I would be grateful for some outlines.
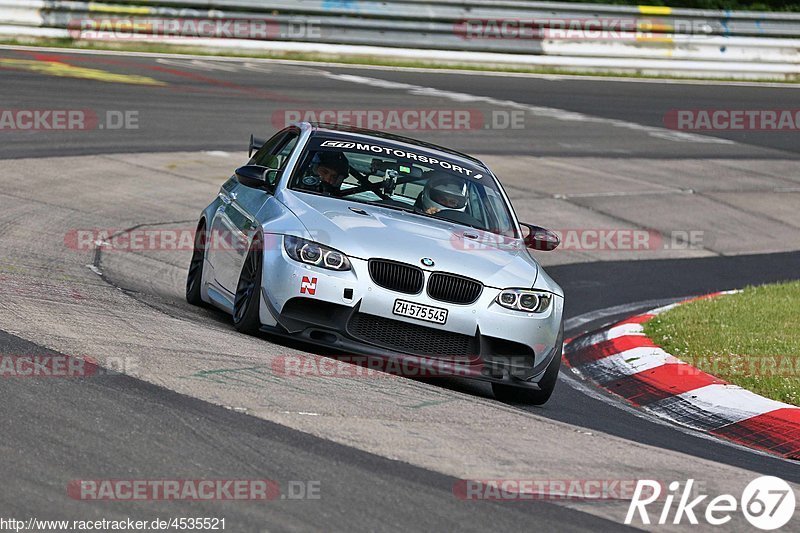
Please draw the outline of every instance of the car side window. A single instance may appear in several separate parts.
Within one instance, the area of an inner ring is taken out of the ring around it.
[[[299,136],[293,133],[277,154],[277,162],[278,166],[274,168],[277,168],[283,170],[288,160],[298,141]]]
[[[493,226],[497,226],[496,231],[501,234],[506,235],[513,235],[514,231],[509,219],[508,221],[506,217],[499,216],[498,213],[502,213],[504,210],[504,201],[492,190],[488,188],[486,190],[487,194],[488,206],[492,212],[489,214],[491,218],[491,223]],[[506,223],[499,222],[504,220]]]
[[[251,159],[249,164],[254,164],[273,169],[283,170],[299,138],[299,133],[295,131],[284,132],[278,134],[265,143]],[[278,173],[271,173],[272,180],[269,184],[274,187],[278,177]]]
[[[249,164],[253,164],[271,168],[282,169],[297,142],[299,137],[297,132],[293,131],[288,132],[284,131],[279,133],[266,142],[251,159]]]
[[[268,157],[276,153],[279,148],[282,144],[282,142],[286,136],[286,132],[279,132],[263,144],[262,146],[251,158],[248,164],[262,165],[262,162],[266,161]]]
[[[477,189],[477,186],[473,183],[469,183],[468,202],[468,213],[474,218],[482,222],[485,227],[488,227],[486,214],[484,212],[480,194]]]

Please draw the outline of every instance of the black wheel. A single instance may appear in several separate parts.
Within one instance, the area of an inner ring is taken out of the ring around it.
[[[186,298],[187,302],[193,305],[201,306],[206,305],[201,298],[201,289],[206,241],[206,231],[204,221],[201,221],[195,233],[193,253],[188,272],[186,286]]]
[[[544,374],[539,383],[540,390],[533,390],[526,388],[497,383],[492,384],[493,394],[497,400],[506,403],[518,404],[541,405],[545,404],[551,396],[555,388],[561,363],[563,343],[563,330],[556,344],[557,353],[547,367]]]
[[[261,325],[259,315],[259,308],[262,271],[262,252],[261,239],[256,237],[250,247],[243,266],[238,283],[234,301],[233,318],[234,326],[238,331],[249,334],[257,334]]]

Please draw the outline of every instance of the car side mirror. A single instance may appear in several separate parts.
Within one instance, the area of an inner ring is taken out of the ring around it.
[[[245,186],[253,188],[271,190],[276,182],[281,170],[269,168],[257,165],[246,165],[235,169],[235,175],[238,182]]]
[[[560,240],[557,234],[550,230],[538,226],[522,223],[521,225],[529,229],[529,234],[524,238],[525,246],[533,250],[544,251],[551,251],[556,249],[560,245]]]

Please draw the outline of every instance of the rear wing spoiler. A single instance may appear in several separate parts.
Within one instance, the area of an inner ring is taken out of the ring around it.
[[[258,150],[265,144],[266,140],[255,138],[253,134],[251,134],[249,144],[249,148],[248,157],[252,157],[253,152]]]

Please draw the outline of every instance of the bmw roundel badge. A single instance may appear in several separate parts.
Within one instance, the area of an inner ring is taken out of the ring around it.
[[[422,264],[427,267],[433,267],[435,263],[434,262],[431,258],[429,258],[425,257],[427,258],[422,258],[421,261]]]

